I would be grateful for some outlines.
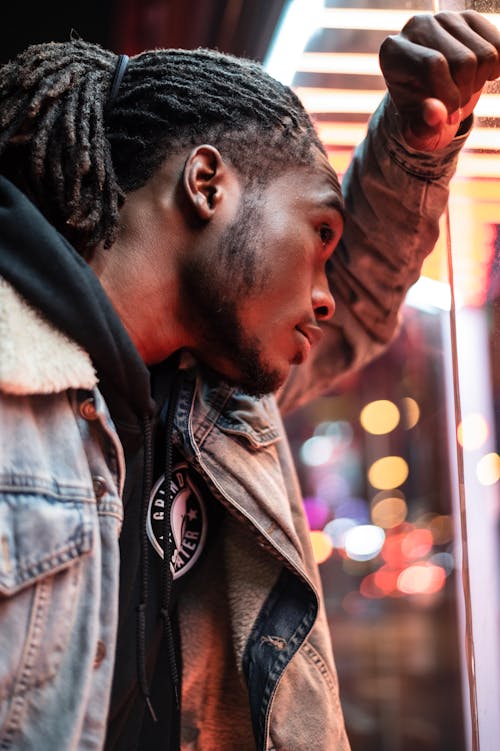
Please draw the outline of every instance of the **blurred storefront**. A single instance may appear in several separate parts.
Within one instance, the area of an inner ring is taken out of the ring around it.
[[[387,353],[364,371],[289,419],[288,425],[303,486],[313,542],[322,573],[348,731],[354,751],[496,751],[500,734],[500,655],[498,557],[500,389],[500,87],[492,84],[478,107],[476,127],[461,158],[438,245],[424,266],[424,278],[410,291],[400,334]],[[314,117],[335,169],[344,172],[384,89],[376,54],[385,35],[398,31],[413,13],[465,8],[463,3],[437,5],[429,0],[376,2],[308,2],[291,2],[267,61],[270,71],[292,84]],[[500,6],[470,5],[500,26]]]

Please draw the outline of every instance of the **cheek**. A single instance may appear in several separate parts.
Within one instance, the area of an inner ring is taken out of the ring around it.
[[[274,245],[272,260],[263,271],[263,285],[267,293],[275,296],[285,301],[303,297],[307,292],[311,279],[311,268],[302,245],[295,238],[293,242],[284,243]]]

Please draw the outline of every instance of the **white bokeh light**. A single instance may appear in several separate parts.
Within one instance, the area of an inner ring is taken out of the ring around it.
[[[367,524],[363,525],[358,525],[348,530],[345,535],[344,543],[347,556],[353,560],[360,561],[365,561],[370,560],[378,555],[384,545],[385,539],[385,533],[383,529],[375,525]]]
[[[303,463],[309,466],[320,466],[328,463],[332,457],[334,449],[334,441],[328,436],[313,436],[304,442],[301,448],[300,453]]]
[[[331,540],[334,547],[338,549],[343,549],[345,546],[345,537],[348,531],[355,527],[356,527],[356,521],[352,519],[340,517],[328,522],[323,531]]]

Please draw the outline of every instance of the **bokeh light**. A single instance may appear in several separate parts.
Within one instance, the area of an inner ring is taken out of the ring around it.
[[[329,558],[332,552],[332,542],[328,535],[321,531],[317,530],[312,530],[310,534],[314,558],[317,564],[321,564]]]
[[[402,457],[396,456],[386,456],[374,462],[368,470],[368,479],[372,486],[380,490],[386,490],[395,488],[404,483],[408,476],[409,471],[407,462]]]
[[[384,565],[374,573],[374,581],[378,589],[386,596],[394,594],[397,590],[397,586],[398,578],[401,572],[401,569],[392,567],[387,565]]]
[[[380,599],[386,596],[385,595],[384,591],[378,587],[374,573],[366,575],[360,584],[360,592],[363,597],[370,599]]]
[[[355,520],[358,523],[370,523],[370,514],[369,505],[365,499],[353,497],[345,497],[335,504],[335,516],[338,518],[347,518]]]
[[[412,397],[403,397],[400,402],[401,406],[401,425],[407,430],[409,430],[417,424],[420,418],[420,409],[418,404]]]
[[[497,453],[493,452],[485,455],[479,461],[476,468],[476,474],[479,481],[482,485],[487,486],[495,484],[500,479],[500,457]]]
[[[390,491],[382,491],[376,494],[372,501],[371,516],[372,522],[376,525],[385,529],[394,528],[406,520],[408,509],[403,493],[398,490],[392,490]]]
[[[329,462],[332,458],[335,446],[334,442],[329,436],[313,436],[305,441],[301,448],[300,453],[303,463],[309,466],[320,466]]]
[[[338,549],[343,549],[345,546],[345,537],[347,532],[351,529],[356,526],[356,521],[349,518],[344,518],[340,517],[328,522],[323,531],[329,538],[333,546]]]
[[[435,544],[440,545],[444,545],[452,541],[454,535],[453,518],[449,515],[443,515],[433,514],[427,524],[421,526],[426,526],[432,534]]]
[[[415,529],[406,534],[402,542],[401,547],[403,555],[409,560],[415,560],[426,557],[432,549],[433,543],[433,537],[431,531],[428,529]]]
[[[371,560],[379,554],[384,544],[385,538],[385,533],[383,529],[374,525],[368,524],[354,526],[346,532],[344,544],[346,553],[348,557],[356,561],[364,561]]]
[[[337,499],[348,496],[350,491],[350,485],[347,479],[334,468],[330,466],[321,468],[321,476],[317,478],[316,487],[316,494],[327,501],[330,506],[334,506]]]
[[[304,507],[308,521],[311,530],[321,530],[327,521],[330,511],[327,503],[323,499],[314,497],[309,497],[304,499]]]
[[[408,560],[402,549],[406,537],[414,528],[412,524],[405,523],[400,527],[390,530],[386,533],[386,539],[381,554],[382,559],[391,567],[397,569],[402,569],[407,565]]]
[[[413,595],[416,594],[432,594],[438,592],[444,585],[446,577],[446,573],[443,568],[426,561],[422,561],[414,564],[408,567],[401,572],[398,578],[397,583],[399,590],[405,594]]]
[[[398,425],[400,418],[399,410],[395,404],[388,400],[376,400],[368,404],[361,410],[360,417],[360,422],[363,428],[369,433],[379,435],[389,433]]]
[[[485,418],[480,413],[471,413],[462,420],[457,429],[457,439],[460,445],[466,450],[476,450],[483,446],[488,437],[489,431],[488,424]]]
[[[448,552],[440,552],[436,553],[429,558],[429,562],[433,564],[441,567],[445,572],[447,576],[451,574],[455,567],[455,563],[454,558],[452,554]]]
[[[326,436],[330,438],[333,445],[337,446],[348,447],[352,441],[353,435],[353,429],[349,422],[342,420],[337,421],[324,421],[319,423],[314,430],[314,436]]]

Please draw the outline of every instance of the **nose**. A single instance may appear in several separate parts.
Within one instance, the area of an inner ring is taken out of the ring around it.
[[[316,321],[324,321],[328,320],[333,316],[335,309],[335,301],[330,291],[326,276],[324,282],[315,286],[312,292],[312,303]]]

